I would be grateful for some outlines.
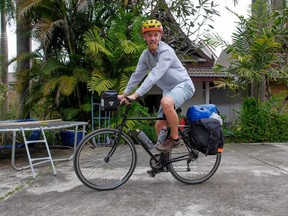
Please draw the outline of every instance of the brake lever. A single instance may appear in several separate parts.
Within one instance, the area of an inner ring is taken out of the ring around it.
[[[129,104],[126,105],[132,105],[130,104],[136,100],[130,98],[127,96],[123,97],[127,100],[128,100]],[[126,104],[125,101],[126,100],[121,100],[119,104],[122,105]]]

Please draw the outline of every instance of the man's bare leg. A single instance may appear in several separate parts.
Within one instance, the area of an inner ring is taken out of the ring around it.
[[[176,139],[178,139],[178,126],[179,118],[177,113],[175,109],[174,108],[174,101],[172,97],[170,96],[166,96],[161,99],[161,104],[163,111],[165,115],[171,131],[171,135],[170,133],[171,138]]]

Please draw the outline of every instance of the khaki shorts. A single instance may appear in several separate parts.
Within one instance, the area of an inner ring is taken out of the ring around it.
[[[170,90],[164,95],[162,96],[170,96],[173,98],[174,102],[174,108],[177,109],[186,101],[191,98],[194,94],[194,89],[188,84],[189,83],[183,82],[174,87]],[[164,116],[163,113],[161,105],[160,105],[157,118],[158,117],[162,117]]]

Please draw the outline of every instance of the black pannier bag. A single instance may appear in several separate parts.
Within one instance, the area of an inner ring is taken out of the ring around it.
[[[198,150],[207,156],[208,155],[216,155],[218,151],[218,148],[223,148],[224,142],[224,138],[222,128],[219,120],[212,118],[202,118],[202,119],[191,122],[191,136],[192,142],[197,146],[195,146],[197,150]]]
[[[118,97],[118,92],[114,90],[109,90],[101,92],[101,110],[106,111],[117,111],[118,106],[119,102]]]

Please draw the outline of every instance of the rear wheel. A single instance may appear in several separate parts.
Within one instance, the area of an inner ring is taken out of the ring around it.
[[[127,135],[122,133],[120,137],[118,135],[119,130],[106,128],[94,131],[85,136],[77,148],[74,158],[74,170],[79,180],[88,187],[97,190],[109,190],[114,189],[124,184],[131,176],[135,168],[137,159],[136,150],[132,141]]]
[[[185,143],[178,148],[173,148],[170,154],[170,158],[173,162],[168,164],[171,174],[179,181],[186,184],[196,184],[201,183],[207,180],[213,176],[217,170],[220,164],[221,158],[221,153],[217,153],[216,155],[206,155],[202,153],[197,150],[192,150],[187,148]]]

